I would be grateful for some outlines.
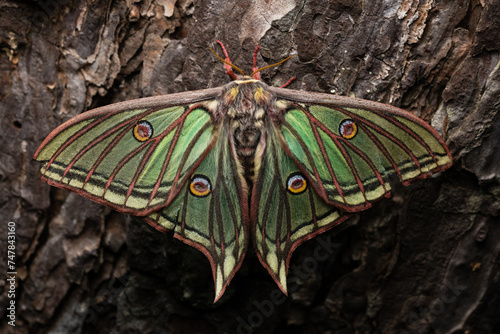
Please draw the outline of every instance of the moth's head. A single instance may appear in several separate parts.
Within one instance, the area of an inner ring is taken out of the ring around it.
[[[259,47],[258,45],[254,51],[252,72],[250,75],[246,75],[240,68],[231,63],[229,56],[222,42],[217,40],[217,42],[221,47],[224,53],[225,59],[221,57],[211,48],[209,48],[215,55],[217,58],[225,64],[224,67],[227,73],[233,80],[242,81],[250,80],[261,81],[260,71],[279,65],[289,59],[295,56],[295,55],[290,56],[284,59],[277,63],[260,68],[257,68],[256,62],[256,58]],[[237,71],[239,74],[234,73],[233,69]]]

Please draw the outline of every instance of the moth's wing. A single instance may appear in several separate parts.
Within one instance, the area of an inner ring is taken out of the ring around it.
[[[452,157],[443,140],[432,127],[412,114],[391,106],[370,101],[317,93],[309,93],[270,87],[269,90],[277,96],[278,105],[286,109],[280,129],[280,139],[288,152],[313,184],[319,195],[329,203],[336,205],[348,211],[358,211],[370,207],[372,202],[390,194],[390,175],[397,175],[405,185],[415,179],[428,176],[432,173],[448,168],[452,163]]]
[[[242,176],[242,170],[230,144],[229,130],[227,124],[221,127],[218,138],[213,147],[202,161],[175,200],[168,206],[145,217],[148,222],[160,230],[166,229],[175,231],[174,236],[187,244],[199,249],[208,259],[212,268],[216,292],[215,302],[221,297],[233,276],[242,263],[248,245],[248,198],[246,184]],[[196,182],[202,182],[209,185],[210,191],[206,192],[196,188]]]
[[[216,97],[220,92],[220,88],[139,99],[110,105],[84,113],[71,119],[54,130],[44,141],[34,155],[34,159],[43,163],[41,171],[43,179],[52,185],[68,189],[93,200],[110,206],[119,211],[137,215],[144,215],[168,205],[175,197],[193,171],[207,153],[216,137],[217,130],[212,118],[212,114],[217,104]]]
[[[287,154],[279,142],[277,130],[273,126],[268,124],[267,129],[266,146],[261,159],[257,164],[259,167],[251,198],[251,211],[252,235],[256,252],[261,262],[271,275],[283,292],[287,294],[286,277],[291,256],[296,247],[305,241],[339,224],[346,219],[349,215],[335,207],[326,203],[316,192],[307,179],[295,189],[289,190],[289,183],[293,183],[293,177],[301,177],[302,173],[295,161]]]

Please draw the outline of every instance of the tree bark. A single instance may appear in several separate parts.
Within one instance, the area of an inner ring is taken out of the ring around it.
[[[500,193],[500,61],[500,0],[419,1],[227,0],[69,1],[65,0],[9,1],[0,2],[0,109],[1,117],[0,180],[0,255],[0,273],[15,272],[15,289],[7,279],[0,282],[1,333],[435,333],[500,333],[499,307]],[[223,297],[213,305],[214,290],[210,265],[202,253],[154,229],[137,218],[126,216],[72,193],[48,186],[40,180],[39,165],[30,158],[50,131],[68,119],[94,107],[136,98],[219,86],[229,81],[220,62],[207,50],[218,40],[224,42],[233,63],[249,73],[254,49],[259,44],[258,67],[272,64],[294,53],[298,57],[262,72],[264,82],[278,87],[296,75],[289,88],[354,96],[399,106],[424,119],[440,132],[454,155],[454,166],[436,177],[421,180],[408,187],[396,186],[392,197],[297,248],[291,260],[288,279],[290,294],[284,297],[251,250]],[[15,225],[15,267],[8,268],[8,231]],[[15,300],[15,327],[9,325],[10,303]]]

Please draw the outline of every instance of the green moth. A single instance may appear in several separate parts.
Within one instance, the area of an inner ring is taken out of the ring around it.
[[[240,265],[251,240],[260,261],[282,290],[286,294],[286,277],[291,254],[301,243],[341,223],[353,212],[367,209],[376,201],[390,194],[389,178],[395,174],[406,184],[413,180],[447,168],[452,165],[452,157],[443,140],[428,124],[409,113],[389,105],[353,98],[272,87],[262,82],[254,61],[254,72],[248,77],[231,63],[223,46],[219,41],[226,57],[226,71],[235,80],[221,87],[139,99],[106,106],[78,115],[55,129],[43,142],[34,155],[34,159],[42,163],[42,179],[52,185],[70,190],[121,212],[139,216],[160,231],[172,230],[175,237],[203,252],[211,264],[215,286],[215,300],[219,299]],[[243,75],[236,75],[233,68]]]

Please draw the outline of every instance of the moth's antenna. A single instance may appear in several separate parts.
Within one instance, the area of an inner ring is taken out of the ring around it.
[[[244,76],[245,76],[244,72],[236,66],[233,64],[221,58],[213,49],[209,47],[209,48],[219,60],[235,69],[236,70]]]
[[[296,56],[295,54],[284,59],[277,63],[270,65],[264,67],[256,70],[251,73],[250,75],[251,77],[258,72],[262,71],[262,70],[270,68],[281,64],[291,58]]]

